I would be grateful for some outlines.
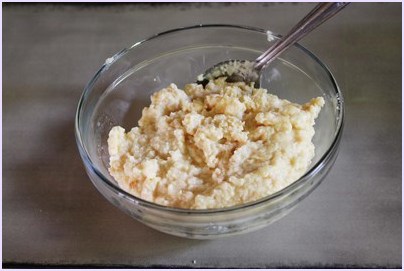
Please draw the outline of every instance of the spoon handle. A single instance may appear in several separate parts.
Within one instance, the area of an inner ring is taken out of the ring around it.
[[[330,18],[337,13],[347,5],[350,3],[345,2],[341,2],[333,3],[328,2],[326,3],[320,3],[308,14],[297,24],[290,30],[288,34],[279,40],[272,46],[266,51],[256,59],[254,67],[255,69],[260,70],[266,65],[276,58],[290,46],[305,36],[314,29]]]

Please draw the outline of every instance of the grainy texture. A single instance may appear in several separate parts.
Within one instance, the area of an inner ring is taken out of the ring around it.
[[[314,123],[325,103],[322,97],[313,98],[302,105],[296,104],[271,94],[265,89],[257,89],[243,82],[227,83],[226,77],[210,81],[204,88],[201,84],[188,84],[181,90],[173,83],[151,95],[151,104],[143,109],[139,124],[127,131],[122,126],[115,126],[109,132],[108,142],[109,162],[109,171],[121,188],[137,197],[166,206],[195,209],[223,208],[254,201],[279,191],[297,180],[308,170],[315,153],[315,147],[311,140],[315,134]]]
[[[402,241],[401,208],[401,74],[401,3],[353,3],[338,15],[305,38],[302,43],[320,57],[334,73],[344,93],[346,102],[346,124],[338,159],[324,183],[288,216],[265,229],[244,235],[211,241],[186,240],[157,232],[135,221],[108,203],[94,188],[86,175],[76,148],[73,130],[74,113],[83,87],[107,57],[138,40],[157,32],[181,26],[203,23],[229,23],[257,26],[283,34],[312,8],[313,4],[278,4],[274,3],[204,4],[89,5],[64,5],[3,4],[3,235],[3,263],[15,266],[29,264],[94,266],[181,267],[401,267]],[[246,16],[233,16],[242,13]]]

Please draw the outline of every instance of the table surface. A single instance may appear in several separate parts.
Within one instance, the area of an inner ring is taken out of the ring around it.
[[[401,267],[402,251],[401,122],[401,15],[401,3],[353,3],[338,15],[305,38],[301,43],[312,51],[330,67],[340,85],[346,101],[346,121],[339,156],[325,181],[288,216],[262,230],[238,236],[209,241],[191,240],[171,236],[153,230],[134,220],[111,205],[93,187],[86,174],[77,150],[73,131],[75,110],[83,88],[105,59],[121,49],[155,33],[182,26],[204,23],[225,23],[249,25],[284,33],[315,5],[308,3],[221,3],[192,3],[188,4],[51,5],[17,4],[3,4],[3,180],[2,245],[4,266],[23,266],[34,265],[171,267]]]

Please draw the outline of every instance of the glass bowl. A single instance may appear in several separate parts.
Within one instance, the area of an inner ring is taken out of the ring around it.
[[[122,190],[108,172],[109,160],[107,142],[109,130],[117,124],[128,130],[135,127],[144,107],[149,105],[151,94],[174,82],[180,89],[187,83],[196,81],[197,76],[216,63],[230,59],[246,59],[253,60],[280,37],[258,28],[230,25],[198,25],[164,32],[143,40],[107,59],[85,88],[78,105],[75,122],[75,133],[79,151],[90,179],[97,189],[113,204],[137,220],[155,229],[170,234],[189,238],[208,239],[247,232],[259,229],[279,219],[285,215],[320,184],[332,166],[337,156],[343,126],[344,104],[340,90],[331,72],[319,59],[306,49],[299,45],[291,47],[263,71],[261,87],[268,89],[270,93],[297,103],[304,103],[315,97],[322,96],[325,100],[325,105],[316,121],[313,142],[316,148],[316,153],[309,170],[300,179],[278,192],[254,202],[227,208],[217,209],[195,210],[165,207],[138,198]]]

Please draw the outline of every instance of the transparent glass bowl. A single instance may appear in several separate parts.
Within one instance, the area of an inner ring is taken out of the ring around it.
[[[155,35],[148,39],[141,41],[109,58],[87,85],[79,102],[75,123],[75,133],[79,151],[90,179],[98,190],[113,204],[139,221],[157,230],[182,237],[202,239],[208,239],[251,231],[265,226],[281,218],[317,187],[327,174],[336,159],[343,126],[344,105],[341,93],[333,76],[326,66],[308,50],[299,45],[295,45],[283,54],[263,71],[261,86],[282,98],[298,103],[304,103],[314,97],[321,96],[325,98],[325,104],[316,122],[313,141],[316,147],[316,153],[310,169],[297,181],[280,191],[260,200],[242,205],[220,209],[194,210],[165,207],[142,200],[122,190],[108,172],[109,161],[107,143],[109,130],[117,124],[127,129],[136,126],[143,108],[149,105],[151,94],[173,82],[181,88],[187,83],[194,82],[197,76],[216,63],[230,59],[254,59],[279,37],[256,28],[228,25],[199,25],[169,31]]]

